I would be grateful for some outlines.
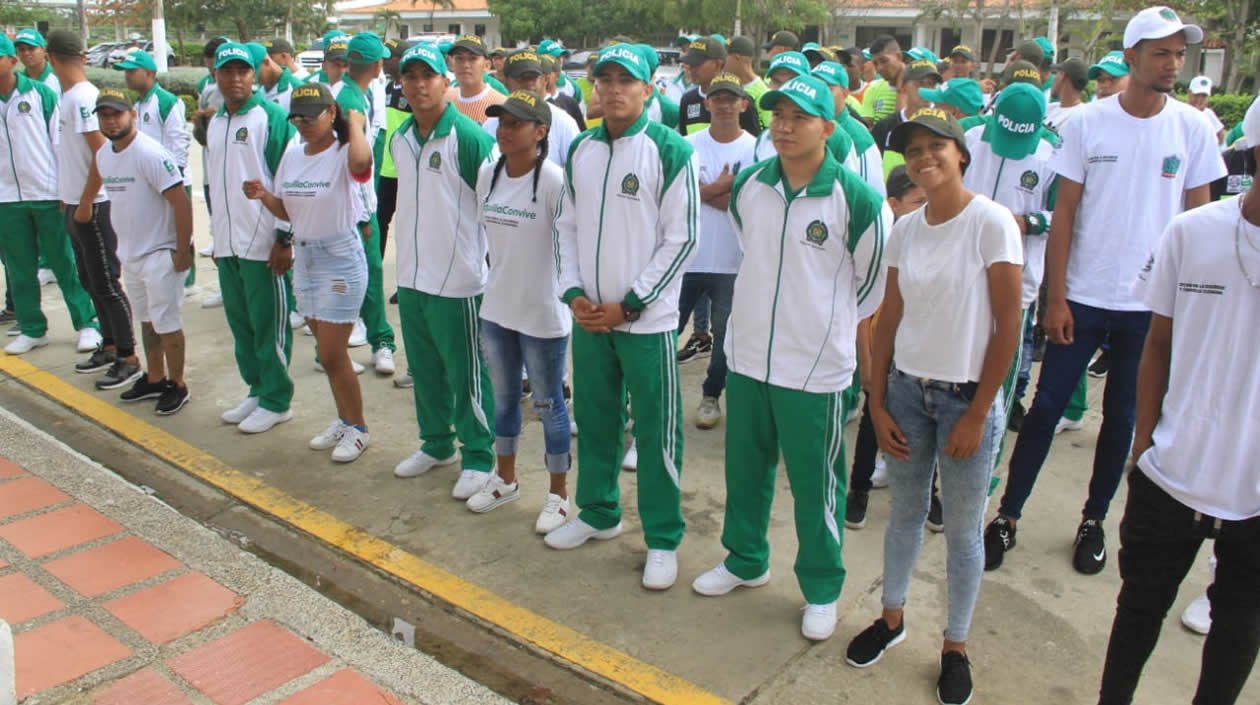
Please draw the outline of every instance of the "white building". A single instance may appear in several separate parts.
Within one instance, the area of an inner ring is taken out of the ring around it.
[[[398,34],[403,37],[422,35],[454,35],[473,34],[479,36],[488,47],[500,46],[501,38],[498,19],[489,10],[486,0],[454,0],[450,7],[433,4],[424,0],[396,0],[392,2],[382,2],[378,0],[351,0],[337,5],[339,27],[348,32],[377,28],[382,24],[376,17],[382,11],[396,11],[400,17]]]

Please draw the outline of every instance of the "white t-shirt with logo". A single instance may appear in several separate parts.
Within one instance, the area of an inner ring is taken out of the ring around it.
[[[294,237],[299,240],[326,240],[348,232],[357,233],[357,183],[350,173],[348,165],[349,146],[335,142],[314,156],[305,153],[305,143],[295,142],[286,149],[275,175],[275,195],[283,201],[293,227]]]
[[[1134,289],[1151,312],[1172,319],[1172,343],[1168,387],[1153,435],[1153,446],[1139,458],[1139,465],[1149,478],[1177,500],[1195,510],[1227,521],[1260,517],[1260,436],[1255,431],[1255,419],[1260,418],[1260,339],[1260,289],[1253,288],[1246,278],[1260,282],[1260,229],[1240,219],[1241,198],[1235,197],[1205,205],[1173,218]]]
[[[1063,125],[1085,105],[1084,103],[1079,103],[1075,105],[1066,107],[1058,103],[1050,103],[1047,107],[1044,121],[1044,125],[1051,130],[1057,133],[1061,131]]]
[[[76,84],[62,94],[59,103],[59,142],[57,150],[58,162],[58,192],[60,200],[67,204],[77,205],[81,199],[90,169],[93,154],[83,134],[100,130],[99,123],[94,111],[99,90],[89,82],[83,81]],[[103,188],[92,202],[97,203],[109,200]]]
[[[700,231],[697,253],[688,271],[700,273],[738,274],[742,258],[742,248],[727,211],[702,202],[700,210]],[[710,128],[706,128],[687,137],[698,155],[700,164],[699,181],[701,185],[713,182],[721,175],[724,167],[729,167],[731,175],[753,164],[756,138],[744,130],[735,141],[727,143],[718,142],[710,135]]]
[[[176,248],[176,233],[173,207],[162,195],[171,187],[183,188],[183,176],[176,163],[176,158],[158,142],[144,133],[137,132],[129,145],[121,151],[115,152],[113,143],[107,141],[96,154],[97,167],[103,181],[103,189],[111,202],[110,219],[117,236],[117,255],[122,262],[134,262],[158,250]]]
[[[895,222],[884,255],[889,267],[898,269],[898,285],[904,303],[903,316],[895,337],[895,367],[909,375],[956,383],[979,382],[987,348],[994,329],[987,274],[989,266],[1001,262],[1023,265],[1021,233],[1009,209],[978,193],[958,215],[942,224],[930,225],[925,221],[926,205]]]
[[[480,313],[481,318],[511,330],[538,338],[560,338],[570,334],[572,324],[570,312],[560,299],[554,244],[554,223],[564,195],[564,176],[561,168],[547,159],[542,162],[535,196],[533,171],[518,178],[509,177],[505,165],[492,192],[491,185],[497,160],[485,162],[478,174],[476,193],[480,219],[488,240],[490,267]]]
[[[1063,177],[1085,185],[1073,228],[1066,278],[1067,298],[1074,302],[1108,310],[1145,310],[1145,306],[1133,293],[1134,278],[1170,220],[1183,210],[1185,190],[1209,184],[1227,173],[1218,149],[1216,135],[1195,108],[1169,97],[1160,113],[1150,118],[1135,118],[1121,107],[1118,95],[1085,105],[1062,127],[1062,146],[1051,156],[1051,167]]]

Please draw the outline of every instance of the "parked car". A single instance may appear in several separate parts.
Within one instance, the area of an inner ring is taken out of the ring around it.
[[[304,69],[310,72],[316,72],[320,70],[323,60],[323,53],[322,40],[317,39],[305,50],[297,54],[295,58],[299,65]]]
[[[120,43],[110,50],[108,54],[106,66],[110,67],[124,60],[132,42]],[[154,44],[152,40],[147,40],[139,42],[137,48],[152,54]],[[167,51],[167,62],[168,66],[173,66],[176,62],[174,50],[170,47],[168,42]]]
[[[103,42],[93,46],[87,51],[85,60],[87,65],[101,68],[105,68],[109,66],[108,60],[111,52],[117,48],[125,48],[128,44],[119,42]]]

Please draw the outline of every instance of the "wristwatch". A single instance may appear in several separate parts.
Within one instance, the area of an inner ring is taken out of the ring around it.
[[[627,303],[623,301],[620,304],[621,311],[625,320],[632,323],[639,320],[642,312],[639,310],[631,308]]]
[[[290,248],[294,237],[292,232],[277,231],[276,236],[276,244],[282,248]]]

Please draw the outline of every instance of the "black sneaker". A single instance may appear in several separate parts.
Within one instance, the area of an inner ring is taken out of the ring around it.
[[[1007,430],[1015,433],[1019,433],[1021,429],[1026,415],[1026,411],[1021,402],[1017,400],[1014,402],[1008,419]]]
[[[708,356],[712,351],[713,340],[710,334],[694,333],[677,355],[677,362],[682,363]]]
[[[1006,517],[998,516],[987,527],[984,535],[985,557],[985,571],[994,570],[1001,566],[1005,552],[1012,550],[1016,545],[1016,527],[1010,523]]]
[[[905,629],[904,618],[896,631],[890,630],[882,618],[877,620],[869,627],[854,638],[849,644],[846,654],[846,661],[854,667],[865,668],[873,665],[879,661],[887,650],[905,639]]]
[[[159,415],[171,415],[179,411],[190,399],[189,389],[185,386],[179,388],[172,383],[168,383],[167,387],[159,399],[156,406],[156,413]]]
[[[1103,350],[1089,367],[1088,372],[1089,376],[1097,378],[1104,378],[1109,370],[1109,351]]]
[[[940,533],[944,531],[943,518],[943,508],[938,494],[934,491],[931,497],[928,515],[926,521],[926,527],[931,531],[935,533]]]
[[[389,303],[396,305],[398,304],[398,294],[396,291],[389,299]]]
[[[1096,574],[1102,571],[1106,563],[1106,555],[1104,529],[1100,520],[1087,519],[1080,524],[1075,542],[1073,565],[1078,572],[1088,575]]]
[[[15,324],[6,331],[6,335],[10,337],[17,337],[20,333],[20,325]]]
[[[75,365],[75,373],[92,374],[107,369],[114,364],[117,358],[116,353],[111,351],[107,351],[99,346],[91,355],[88,359],[80,362]]]
[[[155,382],[148,382],[147,374],[137,379],[131,388],[120,395],[120,400],[126,402],[136,402],[144,400],[160,398],[168,389],[170,382],[165,378]]]
[[[964,653],[955,651],[947,651],[941,655],[941,672],[938,679],[937,692],[938,701],[943,705],[965,705],[970,702],[973,691],[970,665],[969,660]]]
[[[846,507],[845,524],[847,528],[856,530],[864,527],[866,523],[866,518],[869,495],[869,491],[854,491],[850,490],[846,502]]]
[[[143,371],[137,363],[130,363],[123,359],[116,359],[104,376],[96,380],[95,387],[99,390],[111,390],[125,386],[144,375]]]
[[[16,322],[16,312],[5,309],[0,311],[0,324],[11,323]]]

